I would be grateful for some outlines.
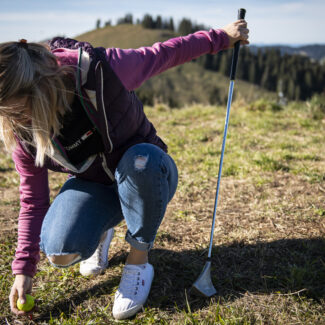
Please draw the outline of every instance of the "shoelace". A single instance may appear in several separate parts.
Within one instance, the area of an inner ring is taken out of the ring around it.
[[[124,296],[128,296],[137,295],[140,283],[140,273],[138,270],[130,269],[124,269],[119,290],[122,294]]]

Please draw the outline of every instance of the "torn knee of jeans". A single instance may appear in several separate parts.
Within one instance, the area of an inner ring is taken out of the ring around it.
[[[148,156],[138,156],[135,158],[134,165],[135,169],[138,170],[144,170],[146,166],[148,160]]]
[[[65,255],[52,255],[48,256],[48,258],[53,264],[63,266],[68,266],[70,265],[77,260],[80,259],[80,255],[78,254],[69,254]]]

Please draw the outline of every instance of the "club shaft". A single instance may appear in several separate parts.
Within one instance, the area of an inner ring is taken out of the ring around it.
[[[234,84],[234,80],[230,80],[229,90],[228,95],[227,108],[223,138],[222,147],[220,160],[219,167],[217,185],[215,200],[214,206],[214,210],[212,222],[211,232],[210,237],[210,241],[208,255],[208,259],[212,258],[211,257],[212,252],[213,240],[215,225],[216,213],[217,209],[219,192],[221,177],[222,172],[223,160],[225,150],[227,134],[228,128],[230,111],[231,107],[233,92]]]

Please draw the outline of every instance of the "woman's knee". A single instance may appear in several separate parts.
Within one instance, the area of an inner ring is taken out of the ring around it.
[[[123,180],[126,175],[131,176],[136,176],[140,174],[144,175],[150,173],[161,173],[161,169],[160,171],[162,156],[166,153],[158,147],[152,144],[142,143],[143,144],[138,144],[128,149],[123,156],[118,165],[116,171],[117,180]]]
[[[52,255],[48,256],[48,258],[52,264],[63,267],[66,266],[70,266],[81,258],[79,254],[68,254],[64,255]]]

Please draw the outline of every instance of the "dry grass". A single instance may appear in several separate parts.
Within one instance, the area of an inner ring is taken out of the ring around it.
[[[193,106],[176,111],[162,105],[152,108],[146,108],[148,114],[170,146],[170,151],[178,164],[180,175],[179,189],[168,209],[158,234],[150,258],[155,267],[155,277],[146,308],[133,319],[120,323],[154,324],[325,324],[325,206],[324,202],[325,188],[325,145],[323,140],[324,124],[321,120],[312,120],[304,105],[277,112],[258,112],[246,109],[237,102],[232,113],[226,152],[216,224],[213,254],[212,280],[218,292],[211,300],[195,296],[189,289],[203,268],[208,246],[215,192],[224,114],[224,108]],[[0,209],[1,289],[0,324],[114,324],[111,314],[114,292],[117,287],[128,248],[124,241],[125,223],[118,227],[110,250],[110,266],[104,274],[96,278],[83,278],[78,271],[78,265],[64,271],[51,268],[43,256],[35,279],[34,294],[38,300],[38,308],[33,321],[18,320],[10,314],[7,298],[12,282],[10,267],[16,239],[16,223],[19,206],[18,197],[18,178],[8,157],[2,154],[0,161],[1,200]],[[66,177],[51,174],[52,198],[57,192]]]

